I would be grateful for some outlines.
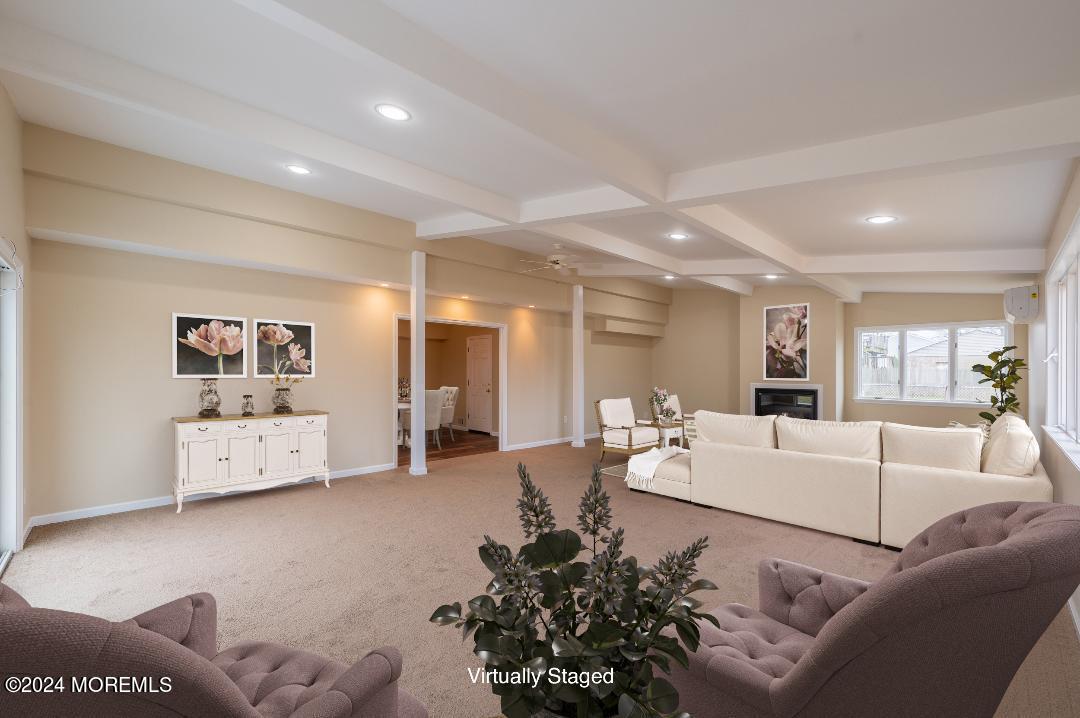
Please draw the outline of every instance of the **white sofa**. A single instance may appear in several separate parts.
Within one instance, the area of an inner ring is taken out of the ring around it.
[[[1038,460],[1038,444],[1022,419],[1012,416],[997,420],[984,450],[980,429],[919,427],[877,422],[827,422],[768,416],[758,417],[699,411],[694,416],[698,437],[691,442],[689,496],[693,502],[849,536],[860,540],[900,547],[933,522],[960,509],[1001,500],[1051,501],[1052,487]],[[682,489],[671,489],[667,461],[657,469],[656,478],[666,477],[662,493],[682,498]]]

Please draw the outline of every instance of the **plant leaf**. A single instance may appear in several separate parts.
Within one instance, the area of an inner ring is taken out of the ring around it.
[[[439,625],[447,625],[455,623],[461,619],[461,603],[455,602],[454,604],[444,605],[435,610],[428,620]]]
[[[649,712],[642,706],[628,693],[624,693],[619,697],[618,710],[618,718],[649,718]]]
[[[496,621],[496,605],[493,599],[487,595],[482,595],[474,598],[467,603],[469,607],[477,617],[485,621]]]
[[[676,689],[665,679],[657,677],[649,683],[645,691],[644,696],[649,706],[663,715],[678,710],[679,700],[679,695]]]
[[[538,568],[556,568],[562,564],[572,562],[580,552],[582,546],[580,537],[573,531],[567,529],[545,533],[537,536],[535,542],[522,547],[521,551],[530,564]]]

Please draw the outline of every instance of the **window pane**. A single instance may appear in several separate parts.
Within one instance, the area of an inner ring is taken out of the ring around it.
[[[988,326],[986,327],[965,327],[957,329],[957,383],[954,397],[955,401],[988,403],[992,392],[991,383],[979,384],[978,382],[985,377],[970,370],[975,363],[990,364],[988,354],[1005,346],[1005,328],[1001,326]]]
[[[949,333],[947,329],[922,329],[905,331],[906,351],[904,365],[905,399],[923,401],[942,401],[946,400],[949,377]]]
[[[899,382],[899,331],[866,331],[859,334],[858,382],[861,398],[900,399]]]

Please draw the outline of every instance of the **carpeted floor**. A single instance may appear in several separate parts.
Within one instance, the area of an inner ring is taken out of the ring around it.
[[[480,718],[498,713],[498,703],[485,687],[468,683],[465,667],[479,665],[454,629],[436,627],[426,620],[437,605],[478,595],[490,578],[475,553],[485,532],[512,546],[518,546],[516,462],[524,461],[549,496],[561,525],[573,527],[577,501],[598,451],[561,445],[510,453],[493,453],[433,462],[427,477],[411,477],[404,469],[332,482],[331,488],[311,484],[187,504],[181,515],[166,507],[36,528],[25,550],[16,555],[3,579],[34,604],[121,619],[190,592],[211,591],[219,602],[221,647],[243,639],[273,640],[351,661],[373,647],[388,644],[400,646],[406,658],[402,684],[429,705],[433,718]],[[717,582],[721,590],[703,596],[710,606],[733,601],[756,605],[756,563],[773,555],[864,579],[876,579],[896,556],[892,552],[831,535],[627,490],[617,479],[607,478],[617,524],[627,528],[627,550],[648,561],[666,549],[683,547],[701,534],[711,536],[700,574]],[[1080,716],[1080,646],[1070,618],[1063,612],[1030,654],[1005,698],[999,716]]]

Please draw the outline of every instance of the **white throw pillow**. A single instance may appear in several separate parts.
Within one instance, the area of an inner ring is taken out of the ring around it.
[[[775,416],[757,416],[725,414],[702,410],[698,410],[694,415],[698,436],[701,440],[719,443],[770,448],[776,448]]]
[[[976,472],[980,471],[982,433],[979,429],[943,428],[913,426],[886,422],[882,426],[882,441],[883,461],[887,462]]]
[[[991,427],[990,436],[983,458],[982,471],[986,473],[1013,476],[1028,476],[1033,474],[1040,455],[1040,450],[1037,440],[1025,421],[1015,414],[1007,414],[998,418]]]
[[[874,421],[854,422],[820,421],[779,416],[776,420],[777,445],[779,449],[808,453],[869,460],[881,461],[881,422]]]

